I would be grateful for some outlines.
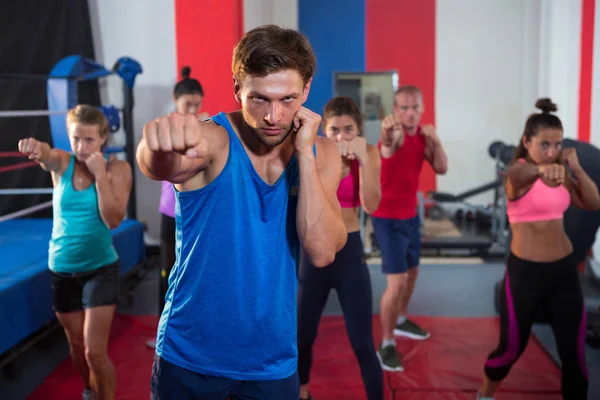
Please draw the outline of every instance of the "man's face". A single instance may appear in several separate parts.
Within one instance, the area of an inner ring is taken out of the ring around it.
[[[285,70],[262,77],[254,77],[248,76],[241,82],[234,81],[234,92],[237,100],[241,103],[242,113],[246,124],[251,127],[259,141],[265,146],[274,147],[282,143],[293,130],[293,120],[295,115],[307,98],[310,88],[310,81],[305,85],[300,74],[294,70]]]
[[[398,119],[400,119],[402,126],[406,129],[415,129],[420,123],[424,108],[421,94],[404,93],[400,93],[395,96],[394,113]]]

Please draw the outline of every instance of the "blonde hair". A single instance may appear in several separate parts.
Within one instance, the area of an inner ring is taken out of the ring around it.
[[[71,125],[73,123],[77,123],[87,125],[98,126],[100,137],[103,138],[107,136],[109,132],[109,126],[107,118],[102,111],[95,107],[88,105],[77,105],[68,111],[66,120],[67,126]]]

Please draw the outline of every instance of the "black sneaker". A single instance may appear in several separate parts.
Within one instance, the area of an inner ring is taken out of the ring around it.
[[[405,370],[402,365],[395,345],[389,345],[384,348],[380,347],[378,353],[377,351],[377,356],[380,362],[382,369],[387,371],[396,372],[401,372]]]
[[[398,336],[402,336],[417,340],[425,340],[429,338],[430,334],[408,318],[403,324],[397,324],[394,330],[394,335]]]

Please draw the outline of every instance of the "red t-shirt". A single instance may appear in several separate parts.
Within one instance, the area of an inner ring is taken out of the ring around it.
[[[417,213],[417,194],[421,169],[425,158],[425,139],[419,126],[415,135],[405,134],[403,145],[388,159],[382,158],[380,178],[382,195],[379,207],[371,216],[378,218],[399,219],[409,219],[415,217]]]

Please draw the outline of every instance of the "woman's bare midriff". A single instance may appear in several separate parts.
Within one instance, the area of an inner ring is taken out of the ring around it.
[[[517,223],[511,225],[512,233],[511,252],[516,256],[522,259],[537,262],[550,262],[562,259],[570,254],[573,250],[572,243],[564,231],[563,220],[557,220]]]
[[[359,208],[355,207],[356,208],[342,208],[342,215],[345,225],[348,234],[349,233],[359,231],[360,227],[359,226],[359,220],[358,216]]]

